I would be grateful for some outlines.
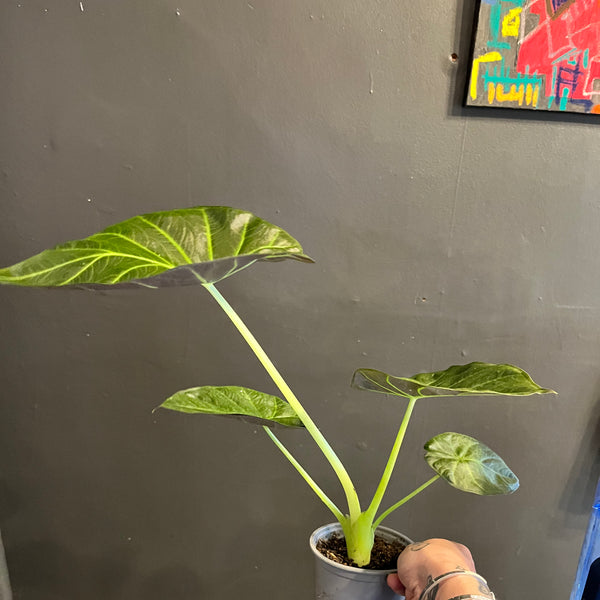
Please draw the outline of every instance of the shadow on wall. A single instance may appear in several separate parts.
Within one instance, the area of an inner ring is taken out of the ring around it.
[[[571,469],[567,483],[558,505],[565,513],[565,524],[569,525],[571,520],[582,515],[588,515],[591,510],[596,486],[600,475],[600,398],[589,415],[588,424],[582,436],[576,459]]]
[[[1,534],[0,532],[0,600],[12,600],[12,596],[7,568]]]

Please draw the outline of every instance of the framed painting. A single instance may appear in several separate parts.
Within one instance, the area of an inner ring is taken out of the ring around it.
[[[600,114],[600,0],[480,0],[474,37],[470,76],[466,93],[466,105],[477,106]]]

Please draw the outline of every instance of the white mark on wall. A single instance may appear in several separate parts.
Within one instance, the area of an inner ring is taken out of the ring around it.
[[[255,10],[255,8],[251,3],[247,3],[247,5],[251,10]]]
[[[79,2],[80,11],[83,12],[84,12],[84,6],[82,1]]]
[[[463,165],[463,161],[466,141],[467,133],[467,125],[468,121],[465,119],[463,127],[461,147],[457,169],[452,210],[451,216],[447,250],[447,257],[451,259],[453,252],[452,247],[452,243],[454,235],[456,222],[456,214],[458,201],[461,188],[461,181]]]
[[[596,306],[588,305],[571,305],[555,304],[555,308],[561,309],[574,310],[580,311],[581,310],[598,310],[600,307]]]
[[[369,93],[372,94],[374,93],[374,82],[373,75],[371,71],[369,71],[370,86],[370,90]]]

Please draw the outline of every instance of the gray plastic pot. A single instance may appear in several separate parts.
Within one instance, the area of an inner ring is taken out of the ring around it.
[[[387,585],[386,578],[388,574],[395,572],[395,569],[385,570],[372,570],[346,566],[335,562],[327,558],[318,551],[316,546],[319,539],[326,538],[333,534],[343,535],[340,523],[333,523],[321,527],[313,532],[310,538],[310,546],[315,556],[315,572],[316,600],[398,600],[404,597],[396,595]],[[376,534],[389,541],[399,541],[406,545],[412,544],[414,542],[404,535],[389,528],[380,526],[376,529]]]

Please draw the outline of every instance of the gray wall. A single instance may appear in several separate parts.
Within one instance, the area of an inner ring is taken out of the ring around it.
[[[473,0],[450,2],[238,0],[82,0],[10,0],[0,4],[0,263],[6,266],[57,242],[81,237],[141,212],[209,203],[243,207],[290,230],[318,262],[312,266],[292,262],[259,265],[225,282],[220,288],[252,327],[347,464],[365,498],[374,488],[403,408],[396,400],[349,390],[352,369],[366,365],[405,375],[473,360],[514,362],[561,395],[554,397],[426,401],[420,405],[388,496],[390,502],[429,478],[421,443],[440,432],[456,430],[479,437],[502,455],[521,478],[522,488],[510,497],[478,498],[437,483],[387,522],[416,539],[440,535],[465,542],[500,597],[564,599],[572,583],[598,471],[600,350],[598,122],[583,118],[460,109],[474,9]],[[17,600],[311,598],[312,566],[306,542],[310,532],[331,517],[259,429],[233,421],[151,411],[174,390],[201,384],[236,384],[276,391],[210,297],[200,288],[108,294],[4,288],[0,289],[0,522]],[[281,435],[337,501],[343,499],[331,472],[303,431]]]

